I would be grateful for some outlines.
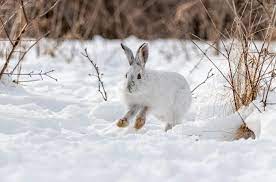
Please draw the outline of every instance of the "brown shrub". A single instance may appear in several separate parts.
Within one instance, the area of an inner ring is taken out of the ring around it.
[[[123,38],[134,35],[140,38],[148,39],[163,38],[190,38],[192,33],[203,39],[210,40],[216,39],[219,35],[214,32],[213,22],[220,31],[226,33],[225,29],[229,30],[234,19],[234,15],[227,4],[225,0],[201,0],[202,4],[200,0],[138,0],[60,0],[56,6],[41,19],[33,25],[37,27],[34,32],[29,32],[29,36],[37,36],[50,30],[51,32],[50,37],[55,38],[66,38],[89,39],[96,35],[100,35],[107,38]],[[29,17],[33,17],[42,12],[56,2],[56,0],[26,0],[23,2],[27,3],[27,13]],[[1,0],[0,5],[1,15],[6,19],[12,15],[18,5],[18,0]],[[273,3],[272,0],[256,0],[253,5],[259,17],[265,13],[263,6],[267,7],[268,12]],[[242,13],[242,8],[246,2],[242,0],[234,0],[238,13]],[[9,31],[13,32],[13,23],[17,24],[20,23],[20,19],[14,19],[8,26]],[[250,21],[246,16],[243,20],[245,25],[249,25]],[[204,9],[202,3],[203,3],[210,14],[214,23]],[[266,22],[260,23],[260,29],[264,27]],[[261,32],[256,35],[259,39],[261,36]],[[0,30],[0,36],[4,33]]]

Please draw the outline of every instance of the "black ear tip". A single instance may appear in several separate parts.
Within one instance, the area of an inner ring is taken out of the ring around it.
[[[146,43],[144,43],[139,47],[142,48],[148,47],[148,43],[144,42]]]
[[[121,46],[123,50],[125,46],[124,47],[123,43],[120,44]]]

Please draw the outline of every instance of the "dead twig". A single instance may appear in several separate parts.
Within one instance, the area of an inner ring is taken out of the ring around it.
[[[47,77],[53,80],[58,81],[57,79],[50,75],[50,73],[52,73],[56,70],[52,70],[44,72],[41,70],[40,72],[36,72],[32,71],[28,73],[10,73],[12,72],[6,73],[4,71],[3,75],[7,75],[10,76],[14,75],[18,76],[18,75],[22,76],[26,76],[32,78],[36,76],[40,77],[40,79],[37,79],[34,81],[43,80],[45,79],[42,77]],[[28,82],[31,82],[35,80],[29,80]],[[21,82],[23,82],[22,80]],[[24,81],[26,82],[28,81]]]
[[[5,63],[2,68],[0,72],[0,81],[1,79],[3,74],[6,70],[10,62],[12,56],[22,37],[22,36],[25,32],[29,24],[29,21],[26,15],[24,6],[23,1],[24,0],[20,0],[20,3],[22,11],[24,15],[25,20],[26,22],[17,36],[15,41],[14,42],[9,38],[10,43],[12,46],[12,47],[6,59]],[[5,31],[7,37],[9,37],[9,36],[8,32]],[[4,25],[2,21],[3,27]]]
[[[29,24],[29,20],[28,20],[26,12],[24,6],[23,0],[20,0],[20,6],[21,6],[24,17],[24,18],[27,24],[28,22]]]
[[[87,48],[84,49],[85,52],[80,54],[84,55],[83,56],[87,58],[92,65],[96,72],[96,73],[97,74],[92,76],[96,76],[98,80],[98,91],[101,95],[104,100],[107,101],[107,93],[105,89],[104,84],[101,78],[103,74],[101,72],[100,74],[99,68],[95,62],[94,64],[94,62],[89,56],[87,50]]]
[[[3,21],[1,17],[0,16],[0,20],[6,35],[10,43],[13,43],[9,35],[8,30],[7,30]]]
[[[21,30],[14,43],[12,42],[10,42],[12,46],[12,48],[8,55],[5,63],[0,72],[0,79],[1,79],[3,74],[6,70],[9,64],[11,58],[17,46],[21,39],[22,34],[24,33],[26,29],[28,24],[26,23]]]
[[[40,40],[48,35],[49,35],[50,32],[48,32],[42,36],[35,41],[27,50],[22,53],[24,54],[22,54],[17,62],[17,63],[11,72],[11,73],[15,73],[14,72],[16,69],[20,64],[24,58],[27,53],[37,44]]]
[[[53,10],[56,5],[60,2],[60,0],[56,0],[54,4],[49,8],[39,15],[38,18],[40,18],[44,16],[52,10]]]
[[[208,73],[205,79],[193,89],[192,89],[191,93],[192,93],[202,85],[206,83],[206,81],[212,77],[213,75],[214,77],[214,73],[211,73],[212,69],[211,68],[208,72]]]

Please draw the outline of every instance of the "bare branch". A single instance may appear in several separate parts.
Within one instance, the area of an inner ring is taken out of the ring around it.
[[[92,65],[96,72],[96,76],[98,80],[98,91],[101,95],[104,100],[107,101],[107,95],[104,85],[103,81],[101,80],[101,76],[104,74],[100,73],[99,68],[95,62],[94,64],[94,62],[89,56],[87,50],[87,48],[84,49],[85,52],[80,54],[84,55],[83,56],[87,58]],[[95,76],[94,74],[93,76]]]
[[[229,84],[231,85],[230,81],[228,79],[220,69],[210,58],[207,54],[207,53],[202,50],[193,40],[191,40],[192,42],[202,53],[212,64],[220,73]]]
[[[29,23],[29,21],[27,17],[24,5],[23,0],[20,0],[20,4],[24,17],[27,24]]]
[[[22,61],[27,53],[38,43],[41,39],[47,36],[50,32],[48,32],[42,36],[38,39],[25,51],[24,51],[22,55],[19,59],[17,63],[11,72],[11,73],[15,73],[14,72],[19,65]]]
[[[37,73],[33,71],[32,71],[28,73],[13,73],[9,72],[9,73],[4,72],[3,75],[7,75],[10,76],[15,75],[26,76],[32,78],[36,76],[40,78],[41,79],[37,79],[34,81],[43,80],[45,79],[42,77],[47,77],[53,80],[58,81],[57,79],[50,75],[50,73],[52,73],[55,71],[53,70],[52,70],[44,72],[41,69],[41,71]],[[28,82],[29,82],[33,81],[31,80],[28,81]],[[25,81],[23,82],[27,82],[27,81]]]
[[[7,68],[9,64],[11,58],[22,37],[22,36],[25,32],[27,27],[28,27],[29,23],[27,19],[26,18],[26,22],[17,36],[16,40],[13,43],[11,40],[12,48],[9,53],[6,59],[6,61],[2,68],[0,72],[0,81],[1,79],[3,74]],[[25,8],[22,0],[20,0],[22,11],[25,12]],[[3,26],[5,26],[4,23]]]
[[[49,8],[38,16],[37,18],[40,18],[44,16],[52,10],[60,1],[61,0],[56,0],[56,2]]]
[[[28,25],[28,23],[26,23],[21,30],[15,41],[12,45],[12,48],[8,55],[5,63],[0,72],[0,79],[1,79],[3,74],[7,68],[11,58],[18,44],[21,39],[22,34],[24,33]]]
[[[208,73],[205,79],[193,89],[192,89],[191,93],[192,93],[202,85],[206,83],[206,81],[212,77],[213,75],[214,77],[214,73],[211,73],[212,69],[211,68],[208,72]]]
[[[8,32],[3,21],[1,17],[0,16],[0,20],[2,24],[3,28],[8,39],[11,44],[12,45],[13,45],[13,41],[12,41]]]

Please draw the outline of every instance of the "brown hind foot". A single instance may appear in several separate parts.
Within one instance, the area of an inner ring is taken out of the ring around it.
[[[144,126],[145,122],[145,118],[139,117],[138,118],[137,116],[136,121],[134,125],[134,128],[138,130],[142,128]]]
[[[129,123],[127,119],[128,118],[124,118],[120,119],[117,123],[117,126],[121,128],[126,127],[130,124]]]

